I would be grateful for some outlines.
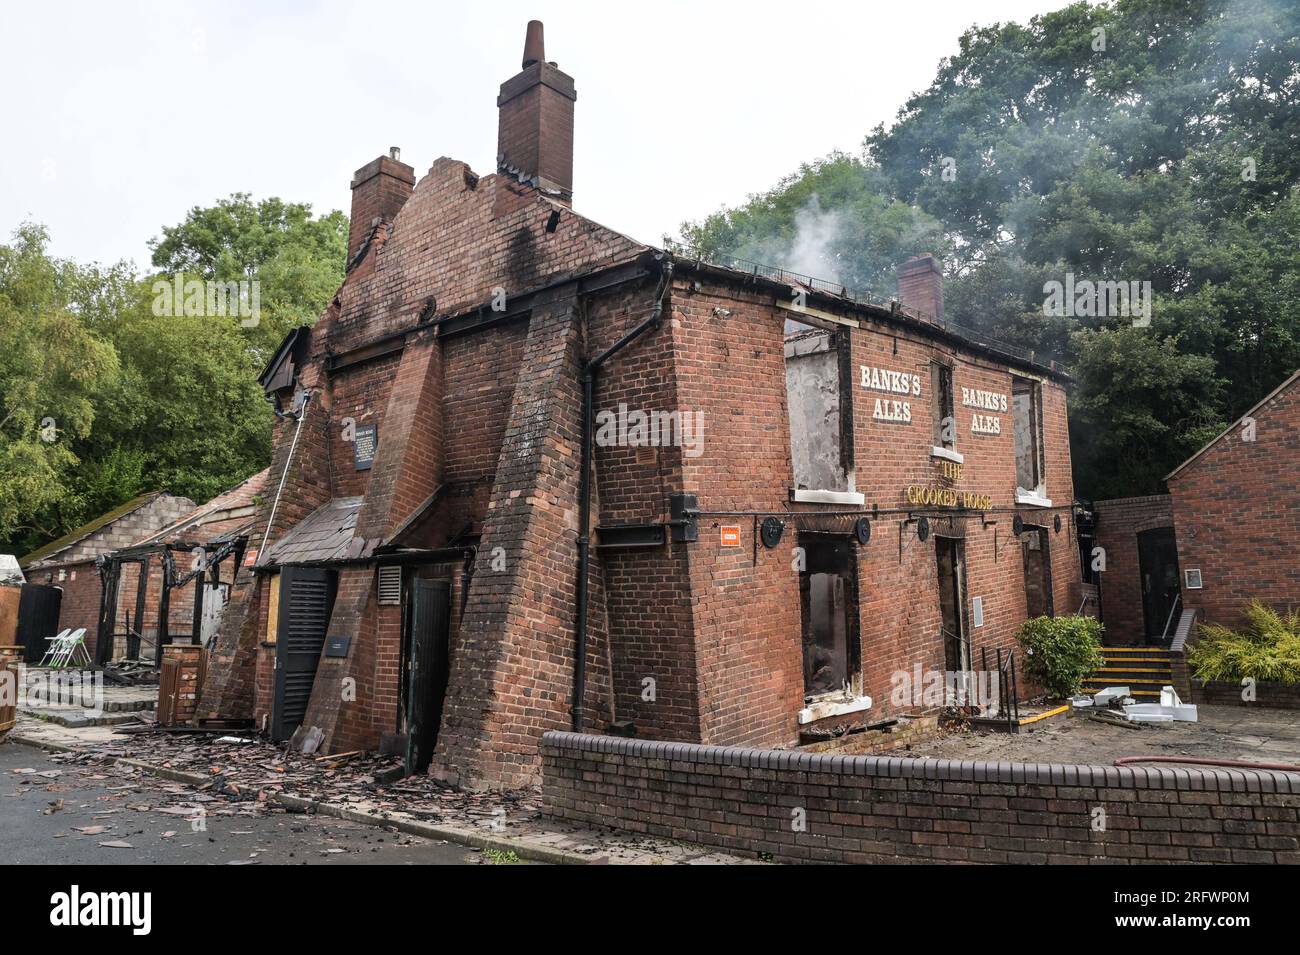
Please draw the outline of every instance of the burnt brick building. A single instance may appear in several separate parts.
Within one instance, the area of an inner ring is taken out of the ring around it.
[[[1080,590],[1063,373],[943,321],[940,264],[920,254],[900,271],[900,302],[872,302],[800,275],[715,262],[640,244],[573,211],[574,80],[544,59],[540,24],[531,23],[521,71],[500,87],[498,171],[481,177],[463,163],[440,157],[422,178],[392,150],[355,174],[347,278],[320,321],[289,336],[261,378],[279,413],[267,488],[208,668],[198,718],[252,718],[274,736],[330,750],[403,747],[413,765],[471,785],[513,785],[537,778],[541,733],[569,727],[714,744],[790,745],[810,726],[918,712],[925,704],[892,698],[898,673],[971,670],[982,651],[1010,650],[1026,616],[1077,610]]]
[[[53,604],[57,611],[45,628],[53,632],[32,636],[40,645],[29,648],[28,661],[39,660],[44,651],[44,640],[65,629],[85,629],[85,644],[92,659],[99,653],[99,623],[104,590],[97,562],[176,521],[195,506],[192,500],[155,490],[133,499],[22,558],[20,562],[30,584],[44,586],[58,591]]]

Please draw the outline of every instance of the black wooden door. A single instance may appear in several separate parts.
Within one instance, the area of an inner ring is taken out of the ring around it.
[[[285,567],[281,572],[272,727],[272,738],[277,741],[287,740],[299,726],[305,716],[326,635],[336,587],[335,572],[323,568]]]
[[[408,772],[424,772],[430,763],[436,742],[447,684],[450,587],[448,581],[414,578],[411,583],[408,623],[409,629],[407,669]]]
[[[61,588],[36,584],[25,584],[21,586],[16,633],[16,643],[24,647],[23,661],[30,664],[38,663],[49,647],[48,639],[59,633],[60,608],[63,592]]]
[[[1141,531],[1138,536],[1140,570],[1143,592],[1145,634],[1148,643],[1159,643],[1172,635],[1171,615],[1180,592],[1180,585],[1175,532],[1171,526]]]

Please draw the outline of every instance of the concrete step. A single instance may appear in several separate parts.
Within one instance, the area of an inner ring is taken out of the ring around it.
[[[103,713],[98,717],[87,716],[83,710],[73,709],[63,712],[48,709],[32,710],[20,710],[24,715],[68,728],[78,728],[94,726],[111,726],[140,722],[134,713]]]

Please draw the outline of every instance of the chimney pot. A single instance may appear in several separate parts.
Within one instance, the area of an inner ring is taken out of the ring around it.
[[[541,21],[529,21],[522,70],[502,84],[497,100],[499,112],[498,171],[545,193],[554,200],[567,205],[571,202],[573,178],[573,119],[576,96],[573,79],[545,60]]]
[[[390,158],[395,161],[400,161],[401,155],[400,147],[392,146],[389,151]]]
[[[416,180],[413,167],[399,161],[400,150],[394,146],[387,155],[381,155],[356,171],[352,183],[352,198],[348,250],[349,262],[357,252],[372,229],[381,222],[392,222],[413,190]]]
[[[526,68],[535,63],[544,61],[545,57],[544,48],[544,28],[542,22],[537,20],[530,20],[527,25],[526,37],[522,63],[522,68]]]

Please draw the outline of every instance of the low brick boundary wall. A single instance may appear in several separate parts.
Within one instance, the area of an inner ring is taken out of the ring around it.
[[[553,817],[699,843],[735,852],[758,852],[789,862],[1141,863],[1145,862],[1300,863],[1300,774],[1253,771],[1206,771],[844,756],[656,742],[548,731],[542,738],[544,811]]]
[[[1243,688],[1239,682],[1202,682],[1198,680],[1191,680],[1190,702],[1212,705],[1247,706],[1256,706],[1283,709],[1300,709],[1300,684],[1285,684],[1274,682],[1257,682],[1254,687],[1255,699],[1249,703],[1242,700]]]

